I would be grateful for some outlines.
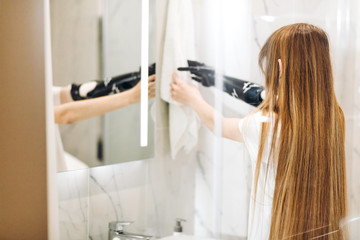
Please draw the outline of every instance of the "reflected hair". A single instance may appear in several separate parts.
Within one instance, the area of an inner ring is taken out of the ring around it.
[[[336,99],[334,90],[328,38],[324,30],[309,24],[299,23],[285,26],[277,30],[269,37],[259,53],[259,65],[265,77],[266,96],[259,108],[264,114],[271,114],[274,118],[272,136],[269,136],[270,123],[262,123],[259,151],[255,174],[255,199],[256,197],[261,162],[268,139],[271,141],[270,146],[269,163],[276,167],[275,185],[272,209],[272,213],[269,239],[310,239],[337,230],[340,220],[346,216],[347,210],[347,199],[345,157],[345,130],[344,115]],[[337,232],[320,239],[343,239],[343,235]],[[278,59],[282,61],[282,69],[280,74]]]

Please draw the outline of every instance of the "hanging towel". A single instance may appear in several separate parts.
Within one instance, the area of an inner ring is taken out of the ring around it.
[[[196,114],[188,107],[180,104],[176,102],[171,98],[170,87],[169,85],[172,80],[172,73],[177,72],[178,76],[185,81],[190,81],[191,79],[189,73],[183,72],[178,72],[176,68],[183,66],[187,66],[187,59],[195,59],[194,30],[194,24],[192,6],[191,0],[170,0],[168,3],[167,17],[163,50],[163,63],[161,69],[161,84],[160,88],[161,98],[169,103],[169,123],[170,145],[172,158],[174,159],[179,151],[183,149],[187,153],[196,146],[198,139],[198,132],[200,125],[200,121]]]

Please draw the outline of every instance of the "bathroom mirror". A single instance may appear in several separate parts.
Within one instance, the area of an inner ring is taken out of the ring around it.
[[[67,86],[73,83],[79,84],[95,80],[100,80],[128,73],[140,71],[141,59],[141,0],[50,0],[52,49],[53,71],[53,86]],[[154,100],[149,100],[149,122],[148,147],[140,147],[140,104],[131,105],[104,115],[69,124],[59,124],[61,138],[65,152],[86,164],[73,168],[92,167],[143,159],[153,158],[154,152],[154,126],[154,119],[151,115]],[[149,25],[149,64],[155,63],[155,0],[150,0]]]

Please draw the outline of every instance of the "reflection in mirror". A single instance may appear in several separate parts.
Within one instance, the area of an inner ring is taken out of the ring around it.
[[[52,45],[53,65],[53,85],[58,87],[54,87],[55,117],[55,123],[71,123],[58,125],[60,130],[57,135],[58,149],[58,170],[63,171],[149,158],[153,157],[153,118],[149,116],[149,145],[145,148],[140,147],[140,88],[140,84],[136,85],[140,78],[141,10],[141,0],[132,1],[124,0],[50,0],[51,16]],[[155,35],[153,20],[154,4],[150,3],[150,34],[149,63],[155,63],[155,49],[151,48]],[[150,98],[154,92],[154,83],[149,82]],[[149,73],[154,73],[155,65],[149,67]],[[153,100],[149,100],[149,106],[152,106]],[[77,114],[67,114],[72,111]],[[151,76],[149,80],[155,77]]]
[[[135,69],[140,71],[141,59],[141,0],[132,1],[126,0],[105,0],[104,15],[104,77],[131,72]],[[149,120],[148,147],[140,147],[140,105],[134,105],[108,114],[104,116],[103,132],[104,148],[104,163],[109,164],[134,160],[151,158],[154,154],[154,123],[151,113],[153,102],[153,98],[149,102]],[[155,63],[155,26],[154,22],[155,14],[155,1],[150,1],[149,50],[149,64]],[[149,73],[154,71],[154,65],[149,67]],[[123,29],[128,29],[124,33]]]

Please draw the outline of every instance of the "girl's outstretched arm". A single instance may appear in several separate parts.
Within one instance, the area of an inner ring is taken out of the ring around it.
[[[197,113],[201,120],[210,130],[214,132],[214,123],[215,117],[220,117],[222,120],[222,136],[229,139],[241,142],[243,142],[242,136],[238,128],[239,119],[233,118],[225,118],[220,114],[214,110],[214,108],[207,103],[202,97],[198,89],[194,85],[190,83],[186,83],[182,80],[174,73],[173,76],[173,81],[170,85],[171,89],[171,95],[174,100],[178,102],[186,105],[190,107]]]

